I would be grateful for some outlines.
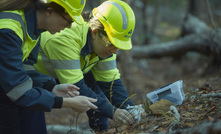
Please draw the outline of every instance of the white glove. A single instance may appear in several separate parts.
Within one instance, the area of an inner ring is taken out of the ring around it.
[[[144,118],[146,116],[146,112],[145,111],[142,107],[142,104],[139,105],[136,105],[132,106],[128,105],[127,108],[130,114],[131,113],[134,117],[134,119],[138,122],[140,122],[143,116]]]
[[[129,125],[131,125],[135,123],[135,121],[133,117],[127,110],[118,108],[115,112],[113,116],[113,120],[117,122],[118,123],[123,123]]]

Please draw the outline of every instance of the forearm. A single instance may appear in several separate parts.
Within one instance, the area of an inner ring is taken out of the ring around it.
[[[98,102],[94,103],[98,108],[97,110],[100,110],[102,115],[107,117],[109,118],[113,118],[113,114],[116,110],[116,106],[115,108],[112,104],[111,105],[107,99],[102,97],[98,94],[97,94],[90,88],[84,83],[84,80],[82,80],[79,82],[74,84],[80,88],[79,93],[80,91],[80,95],[85,95],[83,96],[91,97],[97,99],[97,101]]]
[[[33,82],[33,87],[40,87],[47,90],[51,92],[53,88],[57,85],[56,82],[57,81],[53,78],[49,76],[36,71],[35,69],[34,71],[34,66],[32,70],[26,70],[27,74],[32,78]],[[25,69],[27,66],[31,66],[33,65],[28,65],[24,64]]]
[[[130,99],[128,94],[120,79],[116,80],[115,80],[113,85],[112,88],[113,89],[110,89],[111,85],[112,82],[98,82],[99,87],[101,87],[101,88],[105,94],[108,99],[112,102],[112,104],[118,108],[126,109],[127,105],[133,106],[134,105]]]

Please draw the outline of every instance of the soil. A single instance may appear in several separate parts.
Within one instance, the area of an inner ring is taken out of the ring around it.
[[[180,114],[180,121],[175,123],[174,115],[170,113],[164,113],[161,115],[153,115],[149,110],[147,116],[143,118],[141,122],[131,126],[120,125],[115,123],[111,122],[111,129],[106,133],[138,133],[161,132],[169,132],[171,128],[175,129],[193,128],[204,122],[212,122],[217,121],[221,119],[221,101],[216,97],[203,97],[199,94],[220,93],[221,91],[221,70],[216,68],[210,64],[210,60],[211,61],[210,57],[191,52],[182,57],[176,58],[166,57],[158,59],[153,59],[141,60],[134,65],[134,74],[133,79],[136,83],[135,89],[128,88],[129,95],[136,93],[136,95],[130,99],[136,104],[142,104],[146,98],[146,94],[158,88],[178,80],[183,80],[183,89],[186,97],[182,105],[176,107]],[[70,109],[64,109],[62,110],[53,110],[49,113],[46,113],[46,121],[47,125],[53,125],[57,124],[62,125],[76,125],[87,124],[87,118],[86,114],[81,114],[76,121],[77,114]],[[191,98],[191,96],[195,96],[195,98]],[[143,66],[140,66],[142,62]],[[126,88],[128,86],[125,84]],[[124,79],[122,76],[122,80]],[[118,69],[121,70],[122,68]]]

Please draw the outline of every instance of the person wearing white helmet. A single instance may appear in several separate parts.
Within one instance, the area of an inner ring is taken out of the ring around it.
[[[128,94],[120,79],[120,73],[116,66],[116,55],[117,49],[128,50],[132,48],[131,37],[133,33],[135,25],[135,16],[133,11],[128,4],[120,0],[108,0],[93,10],[92,16],[88,17],[84,13],[85,24],[80,25],[73,23],[71,28],[62,31],[53,35],[48,32],[44,32],[40,44],[40,50],[37,63],[35,66],[36,70],[47,75],[49,75],[57,79],[58,83],[68,83],[76,85],[80,88],[79,90],[80,94],[97,99],[98,101],[94,104],[99,108],[95,110],[90,110],[87,112],[89,119],[89,124],[92,129],[97,132],[107,131],[110,128],[107,121],[109,117],[118,123],[130,125],[134,124],[136,120],[133,115],[129,112],[128,106],[135,106],[130,99]],[[145,115],[145,111],[142,109],[142,114]]]
[[[95,109],[98,107],[93,104],[97,100],[95,99],[83,96],[79,96],[79,88],[71,84],[62,84],[51,86],[45,84],[34,80],[29,75],[24,68],[24,63],[22,62],[28,61],[30,54],[35,46],[39,44],[41,33],[46,30],[53,34],[62,30],[67,27],[69,28],[71,23],[74,21],[80,24],[84,22],[80,14],[85,5],[85,0],[51,0],[51,3],[43,3],[37,0],[0,0],[0,40],[1,44],[0,51],[0,134],[47,134],[44,113],[46,111],[51,111],[52,108],[71,108],[77,112],[85,112],[90,109]],[[72,97],[73,98],[65,98],[64,95]]]

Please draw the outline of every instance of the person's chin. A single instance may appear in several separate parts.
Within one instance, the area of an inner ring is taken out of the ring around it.
[[[55,34],[57,32],[55,31],[48,31],[52,34]]]
[[[107,55],[100,55],[99,57],[103,59],[107,58],[109,56]]]

